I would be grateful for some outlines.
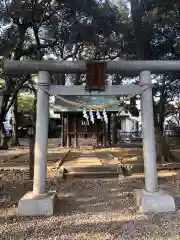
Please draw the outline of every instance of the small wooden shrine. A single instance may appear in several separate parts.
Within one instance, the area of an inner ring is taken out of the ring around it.
[[[105,109],[107,117],[107,121],[106,122],[103,116],[103,111],[105,110],[91,111],[91,113],[87,109],[87,113],[89,120],[85,118],[85,114],[82,109],[67,103],[60,99],[56,98],[55,103],[56,106],[54,112],[57,114],[59,114],[62,121],[62,131],[61,135],[62,143],[61,141],[62,146],[78,148],[83,141],[82,139],[91,139],[89,142],[95,147],[105,147],[116,144],[116,115],[119,111],[118,106],[112,106]],[[118,100],[114,97],[94,96],[67,96],[65,99],[71,102],[77,103],[77,105],[82,103],[86,105],[98,106],[114,104],[112,103]],[[93,113],[93,121],[90,120],[91,116],[89,115]]]

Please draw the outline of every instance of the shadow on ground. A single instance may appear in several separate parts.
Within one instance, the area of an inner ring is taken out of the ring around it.
[[[133,189],[138,188],[143,188],[144,184],[142,180],[132,180],[122,181],[115,179],[117,180],[80,180],[62,181],[57,187],[58,198],[56,204],[56,212],[54,216],[50,217],[31,217],[27,218],[12,216],[8,218],[1,217],[0,222],[1,226],[0,231],[0,239],[44,239],[59,239],[88,240],[95,239],[99,240],[130,239],[178,239],[180,232],[179,224],[180,216],[178,209],[175,213],[153,214],[141,215],[136,213],[134,202],[132,197]],[[24,187],[23,191],[28,190],[31,186],[29,185]],[[177,207],[179,206],[179,199],[176,199]],[[18,193],[17,198],[21,197]]]

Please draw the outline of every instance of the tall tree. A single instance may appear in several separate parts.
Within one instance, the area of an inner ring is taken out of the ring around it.
[[[61,59],[65,60],[76,56],[82,45],[87,44],[94,46],[94,59],[100,52],[104,56],[110,57],[113,48],[118,50],[122,40],[122,33],[124,26],[120,20],[120,16],[116,8],[108,2],[102,4],[94,0],[88,1],[89,5],[82,1],[60,1],[54,2],[49,0],[43,1],[32,0],[24,1],[12,1],[0,1],[0,23],[2,27],[2,31],[0,33],[0,54],[5,59],[9,59],[20,60],[21,58],[40,59],[46,54],[55,53],[57,57],[61,56]],[[6,83],[0,93],[0,129],[2,129],[4,119],[8,109],[17,97],[19,91],[25,82],[31,79],[31,76],[24,76],[23,79],[18,76],[6,76],[2,75]],[[105,38],[105,42],[101,41]]]
[[[142,60],[157,59],[164,59],[168,57],[169,51],[163,53],[162,50],[158,52],[159,48],[158,43],[160,40],[160,46],[165,45],[163,39],[158,39],[159,36],[157,19],[147,18],[148,15],[146,11],[146,1],[130,0],[132,17],[133,22],[136,41],[137,55],[138,59]],[[154,92],[155,92],[160,94],[159,99],[159,103],[155,109],[155,119],[156,135],[157,157],[157,161],[170,161],[175,159],[170,150],[168,145],[165,141],[162,135],[162,131],[164,120],[165,106],[167,103],[169,95],[167,97],[168,92],[164,85],[165,81],[165,75],[164,75],[160,84],[156,84],[156,88]],[[172,91],[172,86],[176,90],[177,85],[175,83],[174,85],[170,83],[169,86]],[[152,13],[154,10],[154,8],[151,8]]]

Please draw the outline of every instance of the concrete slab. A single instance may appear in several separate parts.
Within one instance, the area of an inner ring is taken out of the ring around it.
[[[140,189],[135,189],[134,192],[134,196],[138,212],[145,213],[152,212],[156,213],[163,212],[170,212],[175,211],[175,203],[173,197],[171,196],[166,192],[162,190],[157,191],[159,192],[151,193],[144,191],[146,190]]]
[[[20,200],[18,205],[17,214],[19,216],[49,216],[53,215],[54,211],[55,203],[56,193],[57,192],[53,191],[45,194],[35,195],[31,192],[26,193]]]

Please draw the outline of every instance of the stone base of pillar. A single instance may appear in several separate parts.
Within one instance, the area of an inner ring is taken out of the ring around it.
[[[19,216],[49,216],[53,215],[54,211],[55,202],[56,196],[56,192],[54,191],[44,194],[36,195],[35,196],[33,192],[27,192],[20,200],[18,205],[17,214]]]
[[[138,212],[143,213],[154,212],[152,213],[166,212],[170,212],[175,211],[175,203],[173,197],[169,195],[169,194],[162,190],[157,191],[159,192],[151,193],[144,191],[146,190],[141,189],[137,189],[135,190],[134,191],[134,197],[136,204],[136,205]]]

